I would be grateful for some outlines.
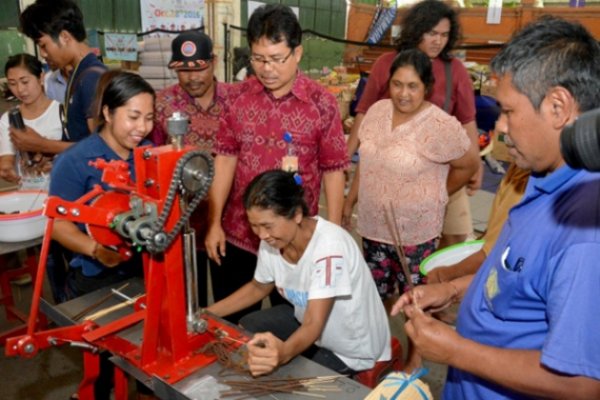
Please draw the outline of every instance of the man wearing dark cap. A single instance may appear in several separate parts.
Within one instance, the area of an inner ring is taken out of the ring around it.
[[[219,120],[225,99],[231,85],[224,83],[217,82],[214,76],[214,69],[216,62],[211,39],[204,33],[197,31],[188,31],[180,34],[172,40],[172,55],[168,67],[177,71],[178,83],[164,89],[157,94],[155,106],[155,123],[154,128],[150,135],[150,139],[157,145],[162,145],[168,143],[167,120],[175,112],[180,112],[189,118],[189,129],[183,140],[185,144],[197,146],[202,150],[211,152],[214,139],[219,128]],[[206,279],[207,257],[204,248],[204,240],[207,215],[207,208],[206,203],[202,201],[192,216],[191,222],[196,231],[199,298],[200,306],[206,306]]]
[[[168,67],[176,71],[178,79],[178,83],[164,89],[157,94],[156,103],[156,114],[155,125],[150,137],[155,144],[160,145],[167,143],[168,137],[166,121],[175,111],[186,115],[190,120],[189,131],[184,138],[184,143],[198,146],[205,151],[211,151],[213,141],[219,126],[219,120],[224,99],[230,85],[217,82],[214,76],[214,69],[216,62],[211,39],[204,33],[197,31],[188,31],[180,34],[172,40],[172,55]]]

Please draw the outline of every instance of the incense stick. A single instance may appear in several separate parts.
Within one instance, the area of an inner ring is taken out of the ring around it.
[[[71,318],[76,321],[92,310],[104,303],[108,300],[114,295],[111,291],[94,303],[85,308],[78,313]],[[120,291],[126,288],[129,284],[130,283],[126,283],[123,285],[116,289]]]
[[[314,391],[320,391],[327,392],[340,391],[339,387],[330,386],[332,383],[343,376],[337,376],[328,377],[294,378],[284,378],[282,379],[272,378],[253,380],[232,381],[228,380],[220,382],[231,387],[231,390],[219,393],[221,397],[225,397],[244,396],[236,400],[248,398],[253,398],[276,393],[287,393],[316,398],[327,398],[327,396],[322,394],[314,393]],[[324,384],[324,386],[318,386]]]
[[[395,249],[398,255],[401,267],[406,280],[406,285],[409,289],[413,289],[414,285],[412,281],[412,275],[406,261],[406,257],[402,246],[400,232],[397,225],[397,221],[395,217],[394,208],[390,202],[390,211],[391,217],[388,213],[386,208],[384,206],[384,212],[386,223],[391,234]]]
[[[84,318],[85,321],[98,319],[111,313],[131,305],[135,303],[143,295],[140,294],[129,300],[101,310]]]

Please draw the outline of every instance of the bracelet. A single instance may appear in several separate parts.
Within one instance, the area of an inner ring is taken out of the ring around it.
[[[454,303],[458,303],[459,301],[459,292],[457,288],[451,281],[447,281],[447,282],[452,288],[454,292],[453,297],[452,295],[451,302]]]

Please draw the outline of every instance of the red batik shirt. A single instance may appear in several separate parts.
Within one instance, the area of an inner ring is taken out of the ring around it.
[[[188,132],[184,137],[184,144],[197,146],[206,151],[212,151],[215,138],[219,128],[219,121],[227,95],[232,85],[225,83],[219,83],[215,81],[215,90],[213,100],[210,106],[205,111],[178,83],[166,88],[157,93],[155,105],[155,124],[149,139],[156,145],[166,144],[168,140],[167,125],[167,120],[175,112],[180,112],[186,115],[189,120]]]
[[[299,172],[302,177],[306,201],[311,215],[317,215],[322,173],[348,168],[347,152],[336,99],[320,85],[299,72],[290,93],[277,100],[255,77],[236,85],[235,94],[229,99],[222,118],[222,127],[217,136],[214,151],[218,154],[237,157],[235,176],[228,200],[224,209],[222,225],[228,239],[233,245],[256,254],[259,243],[258,237],[250,230],[242,200],[244,190],[254,177],[267,170],[282,168],[282,158],[290,153],[298,157]],[[286,131],[292,135],[292,145],[285,142],[283,136]]]

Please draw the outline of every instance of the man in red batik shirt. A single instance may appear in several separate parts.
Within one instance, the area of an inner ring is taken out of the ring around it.
[[[349,165],[337,102],[333,96],[298,70],[303,50],[301,43],[302,32],[298,20],[289,7],[281,5],[267,5],[257,9],[249,20],[247,37],[251,52],[250,60],[256,76],[235,86],[236,95],[231,97],[224,110],[221,128],[216,140],[215,178],[209,195],[209,230],[205,242],[210,262],[215,300],[223,299],[253,278],[259,239],[250,229],[242,202],[243,192],[250,181],[261,172],[279,168],[295,171],[304,186],[310,214],[317,215],[321,183],[323,181],[327,206],[327,217],[331,222],[341,223],[343,202],[344,176],[343,172]],[[249,310],[245,310],[228,318],[234,323]],[[279,303],[278,299],[272,297],[272,302]]]

